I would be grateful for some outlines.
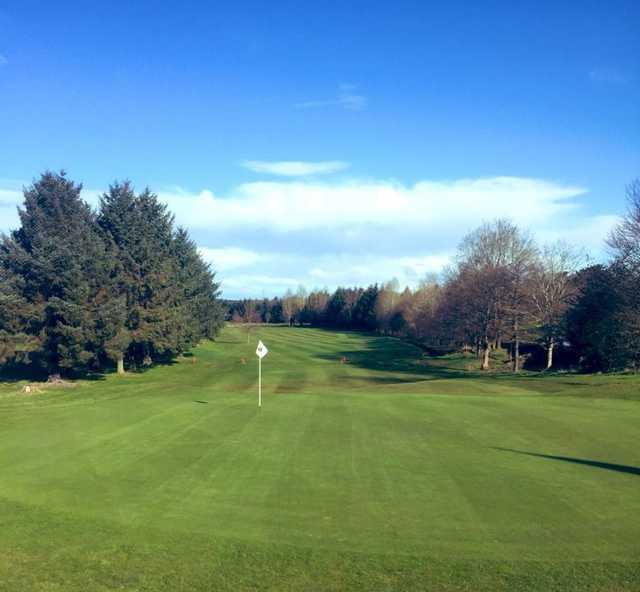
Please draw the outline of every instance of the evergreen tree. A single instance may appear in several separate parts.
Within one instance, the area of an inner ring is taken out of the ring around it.
[[[101,348],[100,336],[96,328],[103,323],[101,308],[107,296],[104,291],[110,272],[105,243],[95,223],[95,215],[80,196],[82,186],[67,179],[65,173],[46,172],[30,187],[26,189],[24,207],[19,210],[21,228],[3,241],[3,269],[20,277],[16,294],[22,294],[24,311],[28,312],[29,322],[24,326],[33,343],[37,339],[42,354],[40,359],[50,374],[68,373],[99,367]]]
[[[121,349],[131,363],[139,365],[171,357],[186,350],[203,338],[214,338],[223,323],[223,310],[218,299],[220,286],[215,282],[215,275],[199,255],[197,248],[184,229],[174,230],[173,217],[149,189],[136,196],[129,182],[113,184],[107,193],[102,196],[98,223],[114,243],[117,268],[115,287],[116,296],[122,300],[125,313],[120,329],[115,333],[111,342],[114,351]]]
[[[176,281],[182,289],[179,302],[179,314],[182,319],[181,332],[179,345],[181,349],[185,349],[195,344],[203,338],[214,338],[223,324],[224,313],[219,300],[219,284],[215,282],[215,275],[208,264],[203,261],[194,242],[190,239],[185,229],[179,228],[174,237],[173,244],[173,255],[176,261],[177,273]]]
[[[284,323],[284,316],[282,302],[280,298],[274,298],[271,303],[270,316],[270,323]]]
[[[67,179],[65,173],[46,172],[24,192],[24,206],[19,211],[21,227],[10,235],[0,237],[0,364],[13,360],[36,363],[53,375],[99,370],[115,362],[119,373],[124,372],[125,359],[137,364],[174,356],[195,344],[204,337],[213,338],[221,327],[223,316],[215,274],[199,255],[196,246],[183,229],[174,232],[172,216],[149,190],[136,196],[129,183],[115,183],[102,198],[99,217],[80,197],[82,186]]]
[[[616,279],[610,268],[600,265],[596,265],[581,271],[576,279],[580,288],[575,304],[567,313],[568,338],[575,350],[579,353],[581,366],[587,371],[605,371],[623,369],[627,362],[624,340],[620,338],[623,333],[623,327],[617,314],[622,304],[616,284]]]
[[[3,237],[0,246],[0,366],[8,361],[29,362],[29,353],[39,350],[41,340],[32,324],[38,320],[40,307],[37,303],[26,299],[24,289],[25,283],[22,277],[4,265],[10,251],[16,247],[8,237]]]
[[[180,350],[180,318],[177,312],[180,288],[175,283],[177,273],[175,260],[172,256],[173,220],[163,204],[148,189],[136,197],[129,182],[113,184],[107,193],[102,196],[98,223],[115,244],[118,269],[115,284],[118,295],[126,301],[126,317],[118,334],[122,337],[121,345],[127,345],[126,354],[130,361],[136,364],[150,364],[152,360],[171,356]]]
[[[326,308],[326,322],[329,326],[338,327],[342,327],[347,326],[350,321],[350,313],[348,306],[346,291],[345,289],[338,287],[328,300]]]
[[[357,328],[365,330],[375,330],[376,326],[376,308],[379,290],[377,285],[372,285],[362,292],[356,303],[353,312],[353,323]]]

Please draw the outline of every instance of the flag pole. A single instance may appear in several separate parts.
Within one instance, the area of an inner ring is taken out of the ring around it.
[[[259,394],[258,405],[260,409],[261,407],[262,402],[261,387],[261,366],[262,358],[259,358]]]
[[[258,395],[258,407],[261,408],[262,404],[262,377],[261,366],[262,358],[268,354],[268,350],[264,344],[259,340],[258,346],[256,350],[256,354],[259,359],[259,373],[258,380],[259,384]]]

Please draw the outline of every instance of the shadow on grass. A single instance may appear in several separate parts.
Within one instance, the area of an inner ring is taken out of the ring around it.
[[[0,367],[0,383],[14,383],[23,381],[35,383],[45,383],[50,379],[50,375],[42,366],[35,364],[9,363]],[[94,381],[103,381],[108,376],[117,374],[115,367],[107,367],[101,370],[93,370],[75,371],[62,376],[65,381],[73,382],[77,380]],[[131,366],[127,367],[127,374],[143,374],[155,368],[166,366],[172,366],[178,363],[177,357],[170,358],[166,357],[147,365]],[[188,353],[185,357],[194,357],[193,353]]]
[[[0,382],[10,383],[23,381],[34,382],[44,382],[48,379],[48,374],[40,368],[29,365],[16,364],[14,365],[7,365],[3,367],[0,367]]]
[[[640,476],[640,468],[626,465],[622,465],[593,460],[537,453],[522,451],[514,449],[498,447],[492,449],[508,452],[547,459],[556,460],[593,467],[618,472]]]
[[[323,354],[316,356],[320,359],[339,362],[344,358],[347,364],[367,370],[408,374],[412,376],[412,380],[388,379],[382,379],[378,382],[412,382],[448,378],[467,378],[483,376],[475,372],[456,369],[442,364],[433,364],[428,358],[424,358],[420,349],[416,346],[396,338],[381,336],[372,336],[371,334],[361,333],[367,343],[363,349],[339,351],[331,354]],[[378,380],[372,376],[372,382]]]
[[[45,369],[37,365],[25,364],[8,364],[0,368],[0,383],[14,383],[24,381],[31,383],[47,383],[51,377]],[[73,382],[77,379],[81,379],[91,381],[99,381],[105,379],[104,373],[88,371],[82,373],[77,373],[62,377],[62,381]]]

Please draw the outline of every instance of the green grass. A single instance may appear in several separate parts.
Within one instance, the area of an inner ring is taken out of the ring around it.
[[[465,371],[472,359],[453,356],[424,361],[418,349],[397,340],[357,334],[277,327],[254,329],[248,346],[244,330],[228,326],[218,342],[204,344],[195,351],[196,358],[121,378],[82,382],[78,387],[28,395],[19,393],[24,383],[0,383],[0,591],[104,591],[385,590],[494,591],[541,590],[640,591],[640,380],[634,376],[526,375],[519,377]],[[270,347],[264,366],[264,407],[257,410],[257,363],[254,352],[258,336]]]

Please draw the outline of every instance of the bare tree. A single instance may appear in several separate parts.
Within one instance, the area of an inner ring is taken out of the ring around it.
[[[437,316],[441,301],[442,288],[438,283],[436,276],[431,276],[424,279],[419,286],[411,295],[406,297],[406,304],[404,312],[407,323],[407,329],[413,338],[427,340],[433,343],[439,340],[440,336],[437,327]]]
[[[564,333],[564,321],[566,312],[576,296],[578,289],[573,277],[585,260],[585,255],[577,251],[562,241],[547,246],[542,249],[533,273],[530,292],[534,319],[537,328],[541,333],[543,342],[547,352],[546,370],[553,366],[553,358],[554,348],[558,340]]]
[[[282,303],[283,315],[286,322],[291,325],[297,311],[296,301],[296,297],[290,289],[287,289],[282,299]]]
[[[640,270],[640,177],[628,185],[626,192],[628,205],[627,211],[621,222],[615,227],[608,238],[607,243],[614,252],[617,263],[634,271]]]
[[[537,254],[537,248],[532,238],[527,234],[520,231],[513,225],[508,231],[508,235],[505,241],[506,257],[506,296],[503,309],[511,326],[512,338],[511,358],[513,371],[516,373],[520,371],[521,364],[520,357],[520,344],[522,332],[530,314],[530,310],[528,294],[528,289]]]
[[[396,311],[396,307],[400,298],[399,289],[399,283],[396,277],[391,280],[383,284],[379,290],[376,302],[376,316],[378,320],[380,330],[384,333],[390,332],[391,319]]]
[[[477,327],[478,333],[476,339],[480,341],[482,350],[482,358],[481,369],[486,370],[490,368],[490,349],[501,343],[503,335],[509,325],[514,344],[513,359],[513,369],[518,372],[520,363],[519,348],[521,325],[526,301],[525,294],[526,279],[531,270],[536,250],[533,240],[516,226],[507,220],[496,220],[490,223],[486,223],[465,237],[460,248],[458,260],[458,273],[466,295],[472,302],[472,313],[476,318],[471,322]]]

